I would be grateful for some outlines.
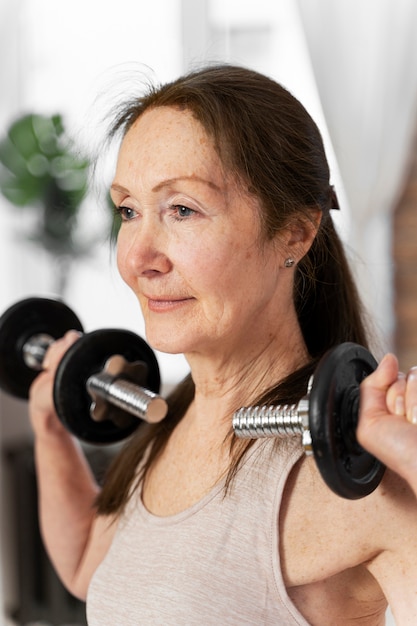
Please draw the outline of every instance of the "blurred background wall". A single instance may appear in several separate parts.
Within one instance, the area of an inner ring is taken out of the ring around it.
[[[162,82],[204,62],[225,61],[249,66],[279,80],[303,102],[322,130],[342,211],[334,217],[348,248],[361,291],[377,330],[376,357],[389,348],[398,352],[405,368],[417,361],[417,141],[417,40],[414,32],[417,21],[417,4],[412,0],[189,0],[120,0],[116,3],[103,0],[0,0],[0,138],[14,119],[26,113],[62,114],[67,129],[80,151],[99,146],[104,133],[106,112],[121,98],[137,92],[144,78]],[[87,331],[102,327],[122,327],[143,334],[143,324],[136,302],[118,276],[109,239],[109,212],[98,189],[108,183],[112,162],[99,163],[97,181],[83,205],[77,231],[80,241],[94,241],[90,255],[75,259],[70,267],[64,298],[80,317]],[[0,313],[19,299],[34,295],[53,295],[56,290],[56,265],[48,253],[27,240],[36,219],[32,209],[15,208],[0,195]],[[1,590],[4,615],[12,612],[19,595],[13,541],[15,526],[9,503],[13,496],[8,467],[2,462]],[[0,394],[1,444],[5,450],[30,438],[25,403]],[[164,386],[173,385],[188,371],[183,357],[158,354]]]

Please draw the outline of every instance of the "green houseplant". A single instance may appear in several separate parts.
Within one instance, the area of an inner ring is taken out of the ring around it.
[[[0,142],[0,191],[7,200],[16,207],[29,207],[36,211],[36,222],[32,232],[28,236],[30,240],[47,251],[53,259],[56,281],[55,290],[60,296],[65,291],[69,267],[74,258],[88,253],[91,245],[78,241],[76,234],[77,217],[88,188],[89,160],[78,154],[66,133],[61,115],[26,114],[13,121]]]

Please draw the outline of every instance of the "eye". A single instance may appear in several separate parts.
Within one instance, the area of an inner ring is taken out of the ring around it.
[[[179,205],[173,205],[172,208],[174,212],[175,217],[179,218],[178,219],[182,218],[186,218],[190,217],[195,214],[194,210],[183,205],[177,204]]]
[[[124,206],[120,206],[115,208],[115,213],[120,217],[122,221],[129,221],[134,218],[137,214],[132,208]]]

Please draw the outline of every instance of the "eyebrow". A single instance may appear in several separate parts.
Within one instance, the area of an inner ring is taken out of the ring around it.
[[[201,177],[192,175],[194,176],[187,176],[177,177],[169,179],[164,180],[159,183],[152,188],[152,192],[157,192],[167,186],[171,185],[176,182],[185,181],[190,181],[202,183],[218,192],[222,191],[218,185],[211,181],[205,179]],[[117,183],[113,183],[111,186],[112,190],[123,193],[129,193],[128,189],[122,186]]]

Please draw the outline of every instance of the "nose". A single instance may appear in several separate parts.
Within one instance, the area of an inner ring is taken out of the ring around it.
[[[150,277],[168,273],[172,269],[172,264],[167,254],[168,246],[167,236],[162,223],[157,219],[153,219],[149,216],[143,216],[138,221],[134,220],[130,223],[122,224],[118,237],[117,248],[117,260],[120,273],[127,283],[140,276]]]

